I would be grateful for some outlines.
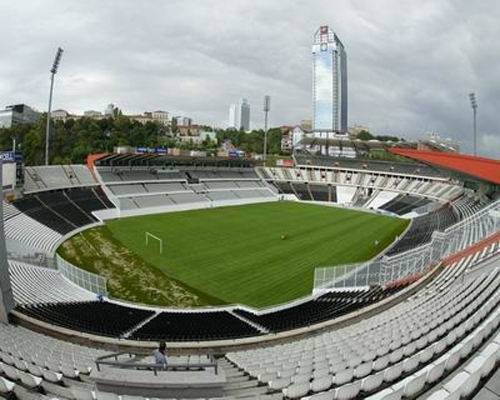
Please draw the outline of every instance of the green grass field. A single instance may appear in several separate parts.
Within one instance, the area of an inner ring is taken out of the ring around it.
[[[130,300],[156,304],[186,306],[213,304],[242,303],[258,307],[281,303],[309,294],[312,289],[314,268],[322,266],[329,266],[363,261],[371,258],[381,251],[406,228],[408,222],[400,219],[351,210],[292,202],[274,202],[125,218],[108,222],[105,227],[95,228],[73,238],[60,249],[60,253],[69,260],[108,277],[112,295]],[[164,253],[160,255],[158,244],[152,240],[147,248],[144,240],[147,231],[163,239]],[[132,274],[127,284],[126,278]]]

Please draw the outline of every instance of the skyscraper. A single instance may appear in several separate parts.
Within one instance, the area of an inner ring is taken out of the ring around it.
[[[250,130],[250,105],[246,99],[242,98],[238,104],[231,104],[229,109],[229,113],[228,128],[234,128],[239,130],[248,131]]]
[[[345,134],[347,133],[348,106],[347,101],[347,64],[346,53],[343,45],[338,37],[327,25],[319,27],[314,36],[314,42],[312,47],[313,69],[313,130],[320,132],[331,132]]]
[[[237,111],[237,105],[235,104],[231,104],[229,110],[229,114],[228,127],[231,128],[237,129],[238,128]]]
[[[240,130],[247,131],[251,130],[250,129],[250,105],[247,100],[248,99],[242,98],[240,101],[238,109],[240,117],[239,120],[239,126]]]

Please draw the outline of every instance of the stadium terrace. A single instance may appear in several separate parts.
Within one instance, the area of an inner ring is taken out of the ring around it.
[[[304,153],[295,155],[291,167],[266,166],[241,159],[174,157],[157,154],[91,154],[86,165],[24,166],[22,193],[2,198],[1,248],[0,395],[11,399],[132,400],[163,398],[246,399],[466,399],[498,398],[500,354],[500,239],[499,162],[475,157],[393,149],[409,161],[379,161],[322,157]],[[157,365],[150,352],[165,340],[168,353],[168,365]]]

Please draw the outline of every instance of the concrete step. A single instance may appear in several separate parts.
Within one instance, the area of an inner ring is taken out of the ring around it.
[[[221,368],[223,369],[226,376],[241,376],[245,374],[244,372],[239,370],[239,369],[234,368],[228,369],[230,368]]]
[[[256,396],[264,394],[268,392],[268,387],[266,386],[259,386],[250,388],[242,389],[234,389],[224,390],[224,396],[245,397]]]
[[[240,389],[244,389],[248,388],[257,387],[260,383],[256,380],[249,380],[245,381],[239,382],[234,382],[228,383],[224,386],[224,390]]]
[[[227,382],[230,383],[242,382],[250,380],[250,378],[248,375],[230,376],[228,377],[226,374]]]

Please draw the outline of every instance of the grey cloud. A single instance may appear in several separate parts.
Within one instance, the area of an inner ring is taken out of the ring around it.
[[[112,101],[129,113],[161,108],[176,114],[186,114],[203,123],[223,125],[227,118],[228,105],[242,97],[248,98],[252,106],[252,126],[262,126],[261,104],[264,94],[271,94],[273,103],[271,117],[273,124],[294,124],[311,115],[311,80],[310,47],[313,33],[321,23],[331,25],[343,41],[348,53],[350,122],[367,125],[377,132],[416,137],[427,131],[436,131],[461,142],[465,151],[471,151],[471,112],[467,97],[468,91],[475,90],[479,100],[480,151],[484,155],[498,158],[500,154],[498,116],[500,105],[500,42],[495,39],[500,36],[500,4],[493,0],[486,0],[479,3],[462,0],[424,1],[396,0],[336,0],[289,1],[273,0],[201,0],[171,1],[151,0],[147,2],[99,0],[31,1],[23,0],[4,4],[0,16],[0,55],[0,98],[3,103],[25,102],[45,110],[48,87],[48,70],[58,44],[66,49],[57,80],[55,105],[73,112],[103,107]]]

